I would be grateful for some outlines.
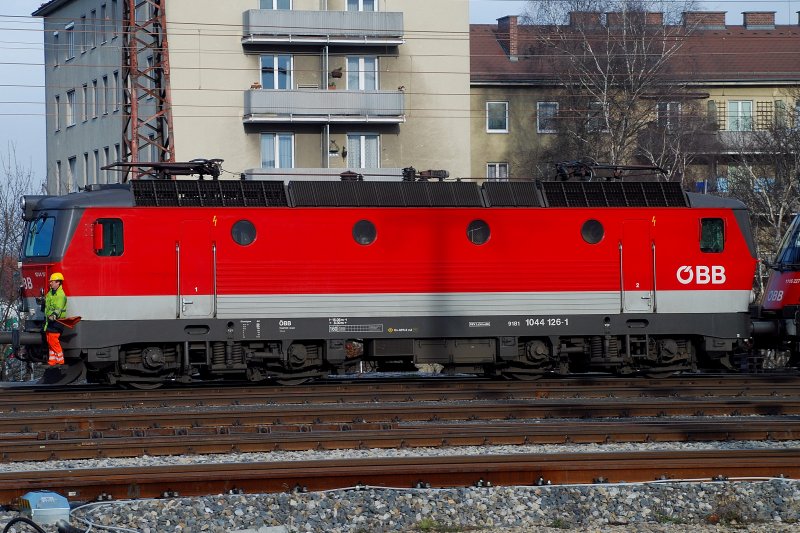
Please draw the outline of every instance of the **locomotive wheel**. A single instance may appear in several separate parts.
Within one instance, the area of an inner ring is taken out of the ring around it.
[[[315,379],[311,377],[286,377],[284,378],[275,378],[274,381],[277,384],[283,386],[295,386],[307,383]]]
[[[522,381],[535,381],[540,379],[545,375],[542,373],[534,373],[516,372],[503,372],[503,376],[508,379]]]

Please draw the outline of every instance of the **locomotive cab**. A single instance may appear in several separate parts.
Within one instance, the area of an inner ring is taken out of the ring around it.
[[[781,242],[773,263],[764,263],[771,270],[769,278],[762,296],[760,309],[761,313],[760,320],[754,321],[754,332],[763,347],[765,360],[776,359],[776,365],[783,366],[791,359],[796,360],[800,351],[800,338],[798,334],[798,322],[800,315],[800,215],[793,220]]]

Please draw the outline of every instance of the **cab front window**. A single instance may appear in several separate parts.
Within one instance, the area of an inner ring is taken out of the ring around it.
[[[55,217],[40,216],[28,224],[25,237],[24,252],[24,257],[46,257],[50,255],[55,223]]]
[[[780,245],[776,258],[776,263],[783,266],[800,266],[800,215],[793,222],[791,226],[785,235]]]

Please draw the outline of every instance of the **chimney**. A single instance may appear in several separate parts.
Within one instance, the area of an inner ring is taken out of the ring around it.
[[[683,26],[693,26],[698,29],[717,30],[726,28],[725,19],[726,12],[722,11],[718,12],[708,11],[692,11],[688,12],[683,12]]]
[[[663,25],[663,13],[659,12],[628,11],[624,12],[608,12],[606,15],[606,23],[609,28],[622,27],[626,20],[629,25],[639,26],[643,24],[649,26],[656,26]]]
[[[775,29],[775,11],[766,11],[758,12],[752,11],[754,12],[743,12],[743,24],[746,29],[751,30],[771,30]]]
[[[582,12],[569,12],[569,25],[582,27],[593,26],[600,26],[601,20],[601,12]]]
[[[518,16],[506,16],[498,20],[498,26],[497,39],[512,61],[518,60]]]

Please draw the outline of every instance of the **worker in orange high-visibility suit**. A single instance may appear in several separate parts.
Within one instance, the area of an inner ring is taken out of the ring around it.
[[[60,342],[60,336],[64,329],[62,325],[56,321],[66,316],[67,298],[62,286],[64,281],[64,277],[61,273],[57,272],[51,275],[49,283],[50,289],[47,293],[45,299],[45,329],[49,350],[48,366],[60,365],[65,363],[63,352]]]

